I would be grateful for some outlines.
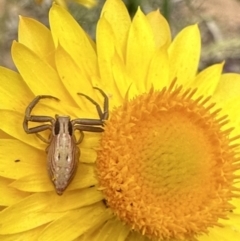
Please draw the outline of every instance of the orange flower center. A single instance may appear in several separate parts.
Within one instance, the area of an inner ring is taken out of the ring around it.
[[[101,149],[98,154],[97,167],[99,182],[109,206],[120,219],[134,229],[151,238],[159,238],[163,240],[182,239],[192,239],[202,233],[206,233],[209,227],[219,225],[218,220],[227,216],[228,212],[234,207],[228,203],[234,195],[233,190],[234,172],[236,168],[237,155],[235,151],[235,146],[231,146],[229,136],[231,130],[223,130],[226,123],[226,117],[218,118],[219,110],[212,111],[214,104],[207,105],[210,98],[204,98],[193,99],[196,90],[182,91],[181,87],[174,88],[174,83],[170,88],[141,95],[114,110],[106,126],[101,142]]]

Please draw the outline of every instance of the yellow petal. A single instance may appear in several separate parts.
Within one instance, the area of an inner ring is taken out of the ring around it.
[[[94,143],[89,140],[91,139],[85,139],[88,140],[89,144],[93,146],[90,146],[90,148],[84,148],[82,144],[81,145],[81,150],[80,161],[84,163],[95,163],[97,156],[97,155],[96,151],[92,149],[94,145],[92,144]],[[99,141],[100,135],[99,133],[98,137],[98,141]]]
[[[114,87],[112,71],[112,66],[113,56],[115,55],[115,51],[117,51],[115,41],[114,35],[111,27],[107,20],[106,20],[104,16],[98,21],[97,30],[97,45],[98,59],[99,69],[101,77],[101,78],[107,82],[102,84],[105,85],[107,84],[111,86],[109,87]],[[118,51],[119,53],[122,51]]]
[[[59,75],[65,87],[71,95],[75,102],[80,108],[85,110],[86,111],[94,107],[94,111],[95,110],[95,106],[89,101],[88,101],[83,97],[77,95],[78,92],[83,93],[89,96],[96,96],[96,90],[93,89],[93,86],[89,80],[86,76],[84,76],[81,70],[68,53],[63,49],[61,45],[59,45],[57,49],[55,54],[56,60],[56,64]]]
[[[53,211],[54,212],[44,212],[43,209],[49,206],[49,200],[52,200],[51,194],[47,193],[41,193],[37,194],[34,194],[23,199],[20,202],[16,203],[2,211],[0,214],[0,234],[11,234],[28,230],[42,225],[58,218],[64,214],[62,212],[58,213]],[[51,193],[56,196],[58,196],[54,193]]]
[[[0,135],[1,139],[11,139],[14,138],[2,130],[0,128]]]
[[[25,110],[26,106],[25,105],[29,100],[29,98],[33,99],[33,95],[31,91],[28,87],[23,81],[20,75],[17,73],[11,70],[1,67],[0,68],[1,83],[0,88],[0,109],[7,109],[12,110],[21,111]]]
[[[240,88],[240,76],[239,74],[235,74],[231,73],[233,74],[223,74],[220,79],[218,86],[217,86],[213,96],[213,101],[217,102],[220,107],[222,108],[222,113],[228,115],[231,122],[230,124],[235,127],[237,133],[240,129],[240,117],[239,113],[240,107],[240,96],[239,92]]]
[[[83,5],[88,8],[91,8],[97,4],[96,0],[75,0],[73,1],[79,4]]]
[[[151,26],[153,31],[156,44],[157,47],[159,47],[163,46],[167,48],[170,45],[171,41],[171,33],[168,22],[166,20],[160,13],[159,10],[155,10],[157,11],[153,11],[148,14],[147,13],[147,18]]]
[[[187,87],[196,88],[198,89],[197,93],[201,95],[208,96],[212,95],[214,92],[219,82],[221,76],[223,65],[223,63],[219,64],[216,64],[209,67],[205,69],[197,75],[193,83],[190,83],[192,84],[185,87]]]
[[[139,94],[139,93],[135,84],[135,83],[131,77],[130,77],[125,65],[121,58],[119,56],[115,55],[114,58],[114,62],[112,68],[115,84],[116,85],[118,90],[114,93],[113,91],[112,98],[109,100],[113,101],[114,105],[117,106],[121,105],[126,95],[127,92],[129,99],[131,99],[135,96]]]
[[[211,241],[215,240],[228,241],[238,241],[240,238],[240,234],[239,230],[234,229],[231,227],[228,226],[224,227],[216,227],[209,229],[209,233],[206,235],[202,235],[198,237],[198,240],[201,241]]]
[[[233,229],[238,232],[238,235],[240,235],[240,217],[239,213],[236,212],[240,209],[238,209],[239,206],[235,206],[238,208],[234,209],[232,213],[230,213],[229,218],[230,219],[223,220],[221,221],[225,226],[231,228],[229,229]],[[238,201],[239,203],[239,199],[237,199]]]
[[[75,176],[73,180],[70,185],[69,184],[68,190],[73,190],[82,188],[86,188],[97,185],[98,182],[95,175],[95,166],[82,163],[79,163],[79,165]]]
[[[100,133],[96,133],[86,132],[84,134],[84,138],[82,142],[81,143],[81,148],[91,149],[92,150],[98,146],[99,146],[99,138],[101,134]],[[87,157],[88,161],[86,161],[86,163],[93,162],[88,158]],[[84,155],[87,155],[91,153],[88,152],[87,154],[87,151],[84,151],[85,154]],[[83,159],[82,162],[85,162]],[[83,154],[83,153],[81,154],[82,156]]]
[[[64,240],[65,241],[71,241],[84,233],[91,228],[105,222],[109,218],[109,214],[106,211],[105,207],[102,203],[98,203],[93,205],[76,210],[70,211],[57,220],[48,225],[44,231],[43,231],[38,240],[43,241],[49,240],[54,241]],[[82,225],[77,225],[80,219]]]
[[[0,114],[3,119],[9,121],[7,122],[5,121],[1,123],[1,129],[8,134],[25,143],[29,144],[29,145],[41,150],[44,150],[46,147],[46,143],[44,143],[37,138],[36,135],[27,135],[24,131],[22,127],[23,117],[23,115],[17,112],[8,110],[0,110]],[[13,125],[9,125],[9,123],[14,123]],[[19,159],[17,156],[16,159]],[[25,150],[23,153],[25,154]]]
[[[0,213],[0,234],[4,234],[20,232],[28,230],[39,226],[53,220],[56,220],[61,217],[64,213],[66,211],[73,209],[72,214],[79,212],[74,209],[78,207],[87,206],[100,200],[102,200],[102,193],[95,188],[85,189],[77,192],[68,192],[68,195],[58,196],[55,192],[34,194],[24,199],[20,202],[13,205],[9,207]],[[101,204],[101,210],[105,211],[105,206],[104,209]],[[93,214],[95,209],[93,207]],[[65,222],[64,219],[60,221]],[[77,203],[76,200],[80,200]],[[12,223],[14,223],[14,228],[12,224]],[[68,223],[65,223],[63,227]],[[51,203],[48,201],[51,200]]]
[[[8,206],[12,205],[17,202],[18,202],[29,194],[19,191],[9,186],[9,184],[13,181],[2,177],[0,177],[0,188],[2,195],[0,195],[0,206]],[[1,166],[0,169],[1,171]]]
[[[118,64],[118,58],[122,63],[124,59],[121,48],[115,38],[113,33],[112,28],[109,23],[106,19],[105,15],[98,21],[97,30],[97,41],[98,61],[100,74],[102,79],[101,83],[104,89],[107,87],[111,92],[110,110],[114,106],[119,105],[116,103],[122,102],[122,97],[119,93],[119,91],[117,83],[119,83],[118,78],[121,78],[122,74],[116,79],[113,72],[113,68]],[[124,96],[126,91],[126,87],[124,90]]]
[[[60,42],[62,47],[66,50],[73,59],[80,69],[83,75],[90,80],[92,75],[98,75],[97,66],[97,60],[95,51],[85,32],[83,30],[73,18],[69,12],[60,6],[54,4],[50,11],[49,19],[52,33],[55,46],[57,47]]]
[[[20,43],[14,42],[12,47],[12,51],[13,59],[21,75],[26,83],[35,95],[41,95],[43,94],[56,95],[56,91],[57,89],[58,98],[65,101],[67,103],[71,102],[71,97],[64,87],[60,80],[57,72],[49,65],[41,59],[33,52],[29,49]]]
[[[56,3],[65,8],[66,10],[67,8],[66,0],[56,0]]]
[[[47,170],[47,169],[45,162],[42,169],[44,168],[44,170],[43,170],[36,169],[36,173],[34,174],[27,175],[29,174],[27,174],[15,181],[10,184],[10,187],[13,187],[19,190],[29,192],[44,192],[51,191],[55,192],[54,187],[48,175]],[[97,181],[94,174],[94,169],[91,165],[91,169],[88,165],[80,163],[77,170],[76,174],[73,180],[70,184],[67,190],[68,191],[83,188],[87,188],[91,186],[97,185]],[[89,201],[97,199],[97,201],[101,200],[102,196],[100,192],[95,192],[94,195],[90,196],[91,192],[88,192],[89,196],[89,197],[93,198]],[[80,195],[84,195],[83,193]],[[87,199],[84,200],[87,201]]]
[[[89,188],[71,191],[68,191],[61,196],[56,195],[56,193],[54,192],[49,193],[51,202],[45,207],[44,211],[47,212],[53,212],[51,211],[62,212],[71,210],[75,210],[78,208],[91,205],[100,201],[103,199],[103,194],[95,187],[88,188]],[[45,194],[46,196],[47,198],[47,194]]]
[[[132,231],[129,235],[126,241],[150,241],[148,238],[142,235],[138,232],[134,231]]]
[[[236,198],[232,200],[231,203],[232,204],[236,207],[237,207],[234,211],[234,212],[238,218],[240,215],[240,199],[236,199]]]
[[[154,87],[154,89],[158,89],[160,90],[166,86],[168,85],[169,75],[169,63],[167,51],[166,52],[165,48],[160,48],[154,55],[150,64],[148,74],[149,83],[153,83],[152,84]],[[151,85],[150,85],[146,87],[149,89],[151,88]]]
[[[8,178],[17,179],[25,176],[26,175],[36,175],[37,173],[41,173],[45,172],[46,168],[46,156],[44,152],[31,147],[18,140],[12,139],[0,139],[0,175]]]
[[[37,239],[39,235],[39,231],[40,233],[42,229],[43,231],[44,226],[39,227],[34,229],[32,229],[28,231],[14,234],[6,235],[0,235],[0,240],[3,241],[14,241],[12,240],[16,241],[31,240],[37,240]]]
[[[115,41],[115,42],[121,49],[124,54],[126,50],[126,41],[128,33],[129,28],[131,23],[131,20],[129,14],[125,5],[121,0],[109,0],[105,2],[105,3],[101,13],[101,17],[103,17],[107,20],[111,27]],[[98,43],[98,38],[97,41]]]
[[[11,183],[10,186],[18,190],[28,192],[41,192],[54,191],[54,188],[48,175],[47,170],[46,164],[43,166],[45,167],[43,171],[41,173],[39,169],[38,172],[34,174],[26,175],[28,174],[25,175],[21,178]]]
[[[30,49],[49,64],[53,67],[55,67],[54,54],[53,56],[54,52],[55,49],[51,33],[49,29],[45,26],[39,22],[33,19],[24,17],[20,17],[19,26],[18,37],[19,35],[19,42],[24,45]]]
[[[177,77],[178,83],[184,85],[187,83],[192,82],[195,76],[198,66],[200,55],[201,42],[199,30],[197,25],[192,25],[194,26],[189,26],[182,30],[176,37],[170,46],[169,50],[170,70],[170,77],[169,81],[172,82],[173,79]]]
[[[139,8],[133,20],[129,33],[127,46],[127,50],[126,63],[127,71],[133,79],[136,86],[140,94],[141,93],[146,91],[146,85],[148,80],[146,78],[148,68],[152,57],[156,48],[155,42],[153,34],[152,29],[146,17]]]
[[[97,241],[99,240],[103,241],[118,240],[126,240],[126,239],[130,232],[130,227],[127,226],[122,224],[118,219],[114,218],[109,220],[108,220],[101,229],[99,233],[96,235],[95,235],[94,239],[90,239],[93,241]]]

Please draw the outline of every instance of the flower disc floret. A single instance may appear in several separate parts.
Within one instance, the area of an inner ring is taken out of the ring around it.
[[[160,91],[151,91],[137,97],[130,101],[126,101],[124,105],[115,109],[112,114],[111,119],[107,124],[101,143],[102,147],[98,154],[97,168],[99,181],[107,200],[108,204],[114,211],[118,217],[134,229],[152,238],[160,238],[161,240],[184,239],[190,240],[199,234],[208,232],[208,227],[219,226],[218,218],[225,218],[233,207],[229,202],[234,195],[233,190],[234,172],[236,168],[234,164],[237,160],[237,156],[229,138],[230,129],[226,130],[223,126],[227,123],[226,116],[219,117],[219,109],[214,109],[214,104],[210,102],[210,97],[204,98],[202,96],[194,98],[196,89],[182,90],[182,86],[176,87],[173,82],[171,86]]]

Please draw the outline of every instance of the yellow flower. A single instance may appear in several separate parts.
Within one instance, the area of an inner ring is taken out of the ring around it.
[[[12,55],[19,73],[0,67],[1,80],[0,91],[1,136],[0,143],[0,186],[1,193],[0,240],[66,240],[85,241],[93,240],[145,241],[149,240],[170,241],[211,241],[215,240],[228,241],[240,240],[239,157],[240,117],[240,76],[236,74],[221,74],[223,64],[216,64],[196,74],[200,53],[200,37],[197,25],[186,27],[171,41],[169,26],[158,11],[144,15],[139,8],[132,22],[123,3],[119,0],[107,0],[98,23],[95,44],[62,7],[54,4],[50,12],[50,31],[38,22],[27,18],[21,18],[19,29],[19,42],[13,42]],[[62,196],[56,194],[46,171],[46,145],[34,135],[28,135],[23,131],[22,124],[26,107],[35,96],[45,94],[55,96],[62,101],[42,100],[34,110],[33,114],[53,116],[57,113],[71,116],[73,118],[98,118],[95,107],[76,93],[81,92],[96,100],[102,106],[102,96],[93,89],[94,85],[108,94],[110,107],[110,119],[106,122],[104,134],[86,133],[83,141],[80,145],[81,154],[76,176]]]
[[[96,4],[96,0],[56,0],[52,2],[55,2],[65,8],[67,8],[67,3],[71,1],[75,2],[88,8],[91,8],[95,6]],[[40,4],[45,0],[35,0],[36,2],[36,3]]]

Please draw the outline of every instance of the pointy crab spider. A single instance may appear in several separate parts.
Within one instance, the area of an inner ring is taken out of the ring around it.
[[[49,175],[54,185],[58,195],[62,195],[65,190],[73,178],[75,174],[80,155],[80,151],[77,145],[81,143],[84,137],[83,131],[92,132],[103,132],[104,121],[108,119],[109,113],[109,108],[108,97],[101,89],[94,87],[96,89],[101,93],[104,98],[103,112],[98,103],[88,96],[82,93],[77,94],[83,96],[96,106],[97,114],[98,112],[99,119],[79,118],[71,120],[70,116],[59,115],[55,115],[55,118],[48,116],[42,116],[30,115],[33,109],[41,99],[50,98],[60,101],[59,99],[53,96],[47,95],[40,95],[34,98],[32,102],[27,106],[23,123],[23,127],[26,133],[29,134],[35,133],[41,140],[49,144],[46,149],[47,157],[47,163]],[[33,122],[50,122],[50,124],[44,124],[36,127],[28,128],[28,121]],[[50,137],[48,141],[38,133],[49,129],[51,132]],[[76,140],[74,133],[77,129],[80,133],[80,138]]]

